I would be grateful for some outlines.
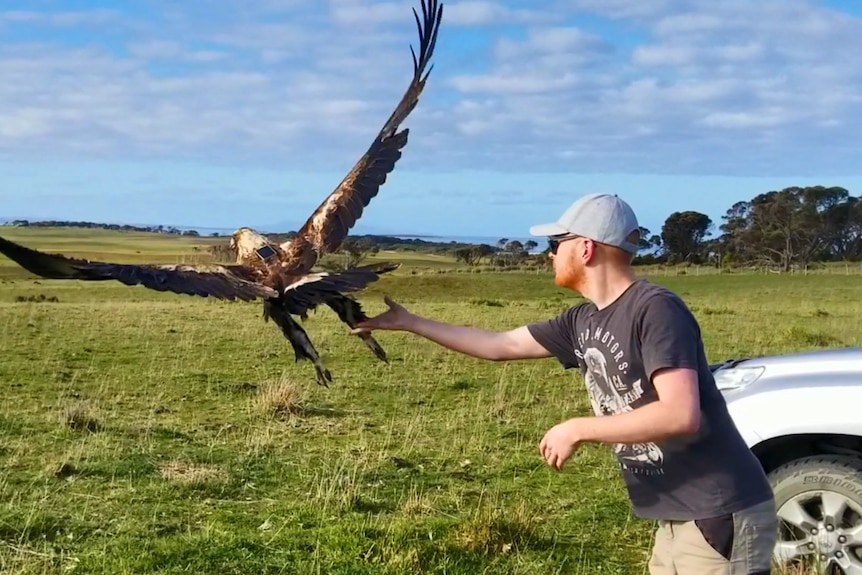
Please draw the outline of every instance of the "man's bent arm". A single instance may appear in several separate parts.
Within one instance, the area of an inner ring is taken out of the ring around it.
[[[419,316],[413,316],[405,330],[430,340],[444,347],[476,358],[497,361],[544,358],[551,357],[551,353],[536,340],[525,326],[503,332],[495,332],[469,326],[453,325],[439,322]]]
[[[660,441],[669,437],[694,433],[700,426],[700,407],[697,371],[690,369],[662,369],[654,375],[653,383],[659,396],[658,400],[628,412],[608,416],[583,418],[576,421],[576,438],[578,441],[627,444]]]

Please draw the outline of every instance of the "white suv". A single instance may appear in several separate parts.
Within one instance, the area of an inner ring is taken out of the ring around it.
[[[744,438],[767,472],[775,493],[781,528],[775,552],[776,562],[789,567],[799,564],[801,570],[788,569],[790,573],[813,573],[825,575],[862,575],[862,347],[818,351],[731,361],[712,365],[716,382],[725,397],[731,414]]]

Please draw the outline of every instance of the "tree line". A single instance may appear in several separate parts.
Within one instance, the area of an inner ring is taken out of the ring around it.
[[[144,226],[125,224],[118,224],[84,221],[54,220],[45,220],[33,221],[21,219],[9,221],[7,225],[19,227],[50,228],[63,227],[93,229],[101,229],[117,231],[154,233],[199,237],[200,233],[196,230],[191,229],[183,230],[173,226],[156,225],[152,226]],[[210,236],[217,237],[218,233],[214,233]]]
[[[694,210],[676,211],[669,215],[657,233],[641,227],[640,251],[634,264],[682,264],[713,265],[717,267],[767,267],[784,271],[794,268],[805,268],[814,263],[842,261],[849,262],[862,261],[862,197],[853,196],[843,187],[812,186],[808,187],[790,187],[758,194],[750,200],[737,202],[730,206],[717,225],[708,215]],[[534,253],[539,244],[533,241],[523,242],[502,238],[493,245],[407,239],[381,235],[349,236],[341,248],[342,265],[351,266],[380,250],[413,251],[448,255],[469,266],[484,264],[505,267],[516,267],[524,265],[549,265],[546,247],[542,253]],[[59,220],[37,221],[15,220],[10,225],[40,227],[83,227],[195,236],[201,235],[195,230],[181,230],[168,226],[140,226]],[[231,258],[225,237],[222,244],[209,246],[220,257]],[[294,231],[267,234],[271,241],[281,242],[295,235]]]
[[[852,196],[847,189],[837,186],[796,186],[758,194],[748,201],[739,201],[729,207],[718,224],[706,214],[693,210],[675,211],[669,215],[657,233],[641,226],[640,251],[634,261],[635,265],[665,264],[670,265],[684,264],[709,265],[726,268],[743,267],[765,267],[786,272],[794,268],[804,269],[814,263],[862,261],[862,197]],[[547,248],[539,255],[529,253],[537,246],[533,241],[529,246],[502,238],[496,245],[466,246],[453,251],[455,258],[471,266],[483,262],[499,266],[518,266],[528,261],[541,260],[547,265]]]
[[[730,206],[717,226],[707,214],[690,210],[672,212],[664,222],[659,235],[642,228],[641,249],[636,263],[685,263],[714,265],[718,267],[767,267],[784,271],[794,268],[806,268],[813,263],[862,261],[862,197],[854,197],[843,187],[810,186],[806,187],[791,187],[759,194],[747,201],[739,201]]]

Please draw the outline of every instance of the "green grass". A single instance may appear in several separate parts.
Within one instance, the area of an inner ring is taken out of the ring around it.
[[[228,304],[106,283],[90,284],[36,280],[0,261],[0,377],[5,389],[0,415],[0,573],[113,573],[516,573],[643,574],[654,526],[633,516],[609,451],[599,446],[583,446],[560,474],[545,466],[536,448],[544,432],[562,419],[590,412],[579,375],[564,372],[554,360],[500,364],[469,359],[402,333],[377,334],[393,361],[383,365],[325,309],[310,317],[305,326],[336,379],[328,390],[315,385],[310,363],[295,363],[289,346],[272,325],[263,323],[259,304]],[[860,287],[856,276],[715,275],[653,278],[679,291],[701,320],[711,360],[743,355],[862,344]],[[420,263],[409,263],[359,296],[369,313],[381,312],[384,292],[418,312],[445,321],[502,329],[549,317],[578,300],[543,273],[415,273]],[[131,234],[38,231],[29,243],[133,261],[188,257],[206,239],[149,237],[138,247]]]

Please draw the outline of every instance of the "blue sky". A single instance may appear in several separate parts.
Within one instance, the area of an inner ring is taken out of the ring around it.
[[[856,1],[770,0],[545,0],[466,0],[446,2],[433,70],[421,102],[405,124],[412,131],[404,155],[356,228],[357,233],[428,233],[479,236],[524,236],[531,224],[553,219],[581,193],[616,192],[631,202],[644,225],[656,232],[671,211],[692,209],[708,213],[716,223],[733,202],[788,185],[840,185],[862,195],[862,71],[855,62],[862,51],[862,4]],[[405,89],[413,66],[408,44],[417,45],[412,9],[420,0],[333,0],[187,1],[5,0],[0,17],[0,219],[20,217],[224,227],[247,226],[297,228],[361,155]]]

